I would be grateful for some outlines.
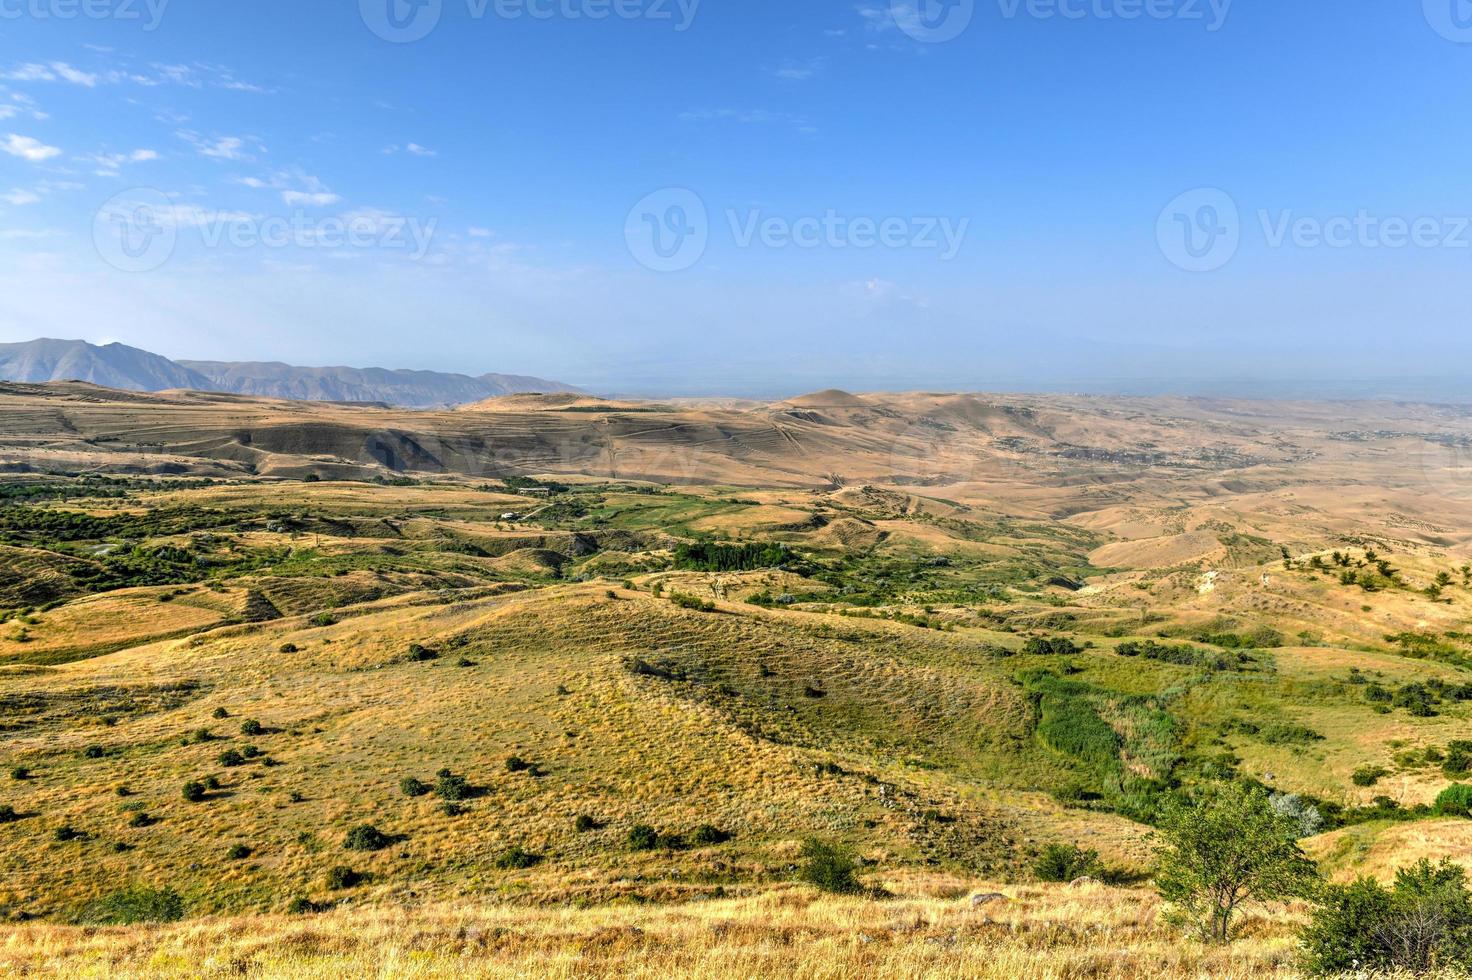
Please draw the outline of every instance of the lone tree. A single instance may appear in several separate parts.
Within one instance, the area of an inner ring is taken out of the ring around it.
[[[1308,894],[1318,874],[1295,842],[1299,829],[1294,819],[1271,806],[1265,791],[1231,783],[1193,804],[1175,801],[1165,805],[1156,882],[1159,893],[1172,907],[1169,919],[1196,930],[1205,942],[1229,943],[1233,917],[1245,903],[1273,901]]]

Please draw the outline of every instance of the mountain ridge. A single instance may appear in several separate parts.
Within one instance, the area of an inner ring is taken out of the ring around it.
[[[296,366],[280,362],[242,362],[177,360],[119,343],[96,345],[80,340],[41,338],[29,341],[0,344],[0,380],[35,383],[76,379],[116,389],[149,392],[184,389],[306,401],[379,402],[410,408],[436,408],[467,404],[502,395],[538,392],[581,392],[577,387],[561,382],[524,375],[489,373],[480,376],[407,369]]]

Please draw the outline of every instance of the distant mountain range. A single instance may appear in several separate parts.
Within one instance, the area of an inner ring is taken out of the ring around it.
[[[118,389],[153,392],[169,389],[188,389],[307,401],[381,402],[402,407],[429,408],[466,404],[501,395],[526,393],[580,392],[575,386],[540,378],[492,373],[478,376],[423,371],[336,367],[299,367],[273,362],[174,361],[156,354],[117,343],[99,346],[78,340],[41,339],[20,343],[0,344],[0,380],[26,382],[78,380]]]

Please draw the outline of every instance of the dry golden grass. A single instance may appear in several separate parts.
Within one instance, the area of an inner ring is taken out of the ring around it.
[[[0,932],[0,973],[45,976],[131,978],[252,976],[301,980],[332,977],[592,977],[801,978],[811,980],[850,978],[1108,978],[1287,977],[1296,975],[1294,931],[1302,915],[1278,908],[1245,917],[1241,940],[1226,948],[1200,945],[1159,922],[1159,904],[1150,893],[1097,886],[1000,888],[1010,899],[973,909],[966,894],[998,888],[954,879],[893,881],[896,897],[885,900],[821,896],[805,887],[778,887],[749,897],[653,906],[530,909],[476,902],[339,910],[314,916],[203,920],[160,927],[98,928],[22,925]]]

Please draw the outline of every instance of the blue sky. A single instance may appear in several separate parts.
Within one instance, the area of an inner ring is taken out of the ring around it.
[[[264,0],[0,0],[0,340],[53,336],[122,341],[172,356],[534,373],[622,392],[769,394],[818,386],[1436,393],[1468,366],[1472,239],[1465,103],[1472,85],[1472,11],[1460,0],[1375,5],[1189,0],[869,0],[820,4],[749,0],[346,0],[326,4]]]

